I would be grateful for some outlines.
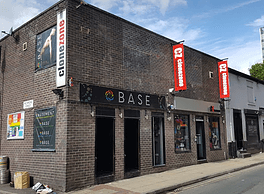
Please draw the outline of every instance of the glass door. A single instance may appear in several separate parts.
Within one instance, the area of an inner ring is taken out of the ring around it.
[[[165,151],[164,132],[164,119],[163,117],[153,116],[152,119],[152,127],[153,145],[153,165],[155,166],[160,165],[164,165],[165,163]]]

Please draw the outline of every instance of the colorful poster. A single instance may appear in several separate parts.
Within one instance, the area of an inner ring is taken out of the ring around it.
[[[23,110],[22,112],[18,112],[10,114],[7,115],[7,139],[24,139],[24,117],[25,113]]]
[[[45,31],[38,35],[37,36],[36,56],[36,65],[35,69],[38,70],[44,69],[49,67],[53,65],[55,65],[56,61],[56,35],[57,27],[55,26]]]
[[[229,90],[229,83],[228,66],[227,61],[221,61],[219,62],[218,63],[218,70],[219,82],[220,98],[229,98],[230,95]]]
[[[49,151],[49,150],[53,151],[55,148],[55,125],[56,113],[56,109],[55,107],[52,107],[48,108],[36,110],[35,109],[34,116],[34,126],[33,139],[34,137],[33,144],[33,150],[38,151],[44,150]]]
[[[186,78],[185,69],[184,52],[184,48],[183,44],[173,45],[173,54],[174,72],[175,90],[175,91],[186,90],[187,88]]]

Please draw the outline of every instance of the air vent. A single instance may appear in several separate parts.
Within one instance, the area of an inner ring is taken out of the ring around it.
[[[26,51],[27,49],[27,42],[23,43],[23,51]]]

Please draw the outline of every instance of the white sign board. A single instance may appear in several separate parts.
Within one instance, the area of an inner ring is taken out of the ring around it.
[[[61,12],[58,12],[57,15],[57,51],[56,70],[56,86],[58,87],[65,86],[66,84],[66,46],[67,48],[66,39],[66,9]]]
[[[27,100],[29,101],[24,101],[23,104],[23,109],[33,108],[33,100]]]

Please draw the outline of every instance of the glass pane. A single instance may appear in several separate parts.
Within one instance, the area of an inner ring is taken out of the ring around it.
[[[185,115],[176,115],[174,121],[175,128],[174,129],[174,134],[175,150],[178,151],[189,151],[190,149],[190,141],[189,124],[189,116]]]
[[[209,117],[209,130],[210,144],[210,148],[213,149],[219,149],[221,148],[220,137],[219,122],[219,118],[217,117]]]
[[[153,155],[154,153],[153,157],[154,165],[161,165],[165,164],[165,157],[164,132],[164,127],[163,129],[164,122],[163,118],[159,117],[153,117]]]

